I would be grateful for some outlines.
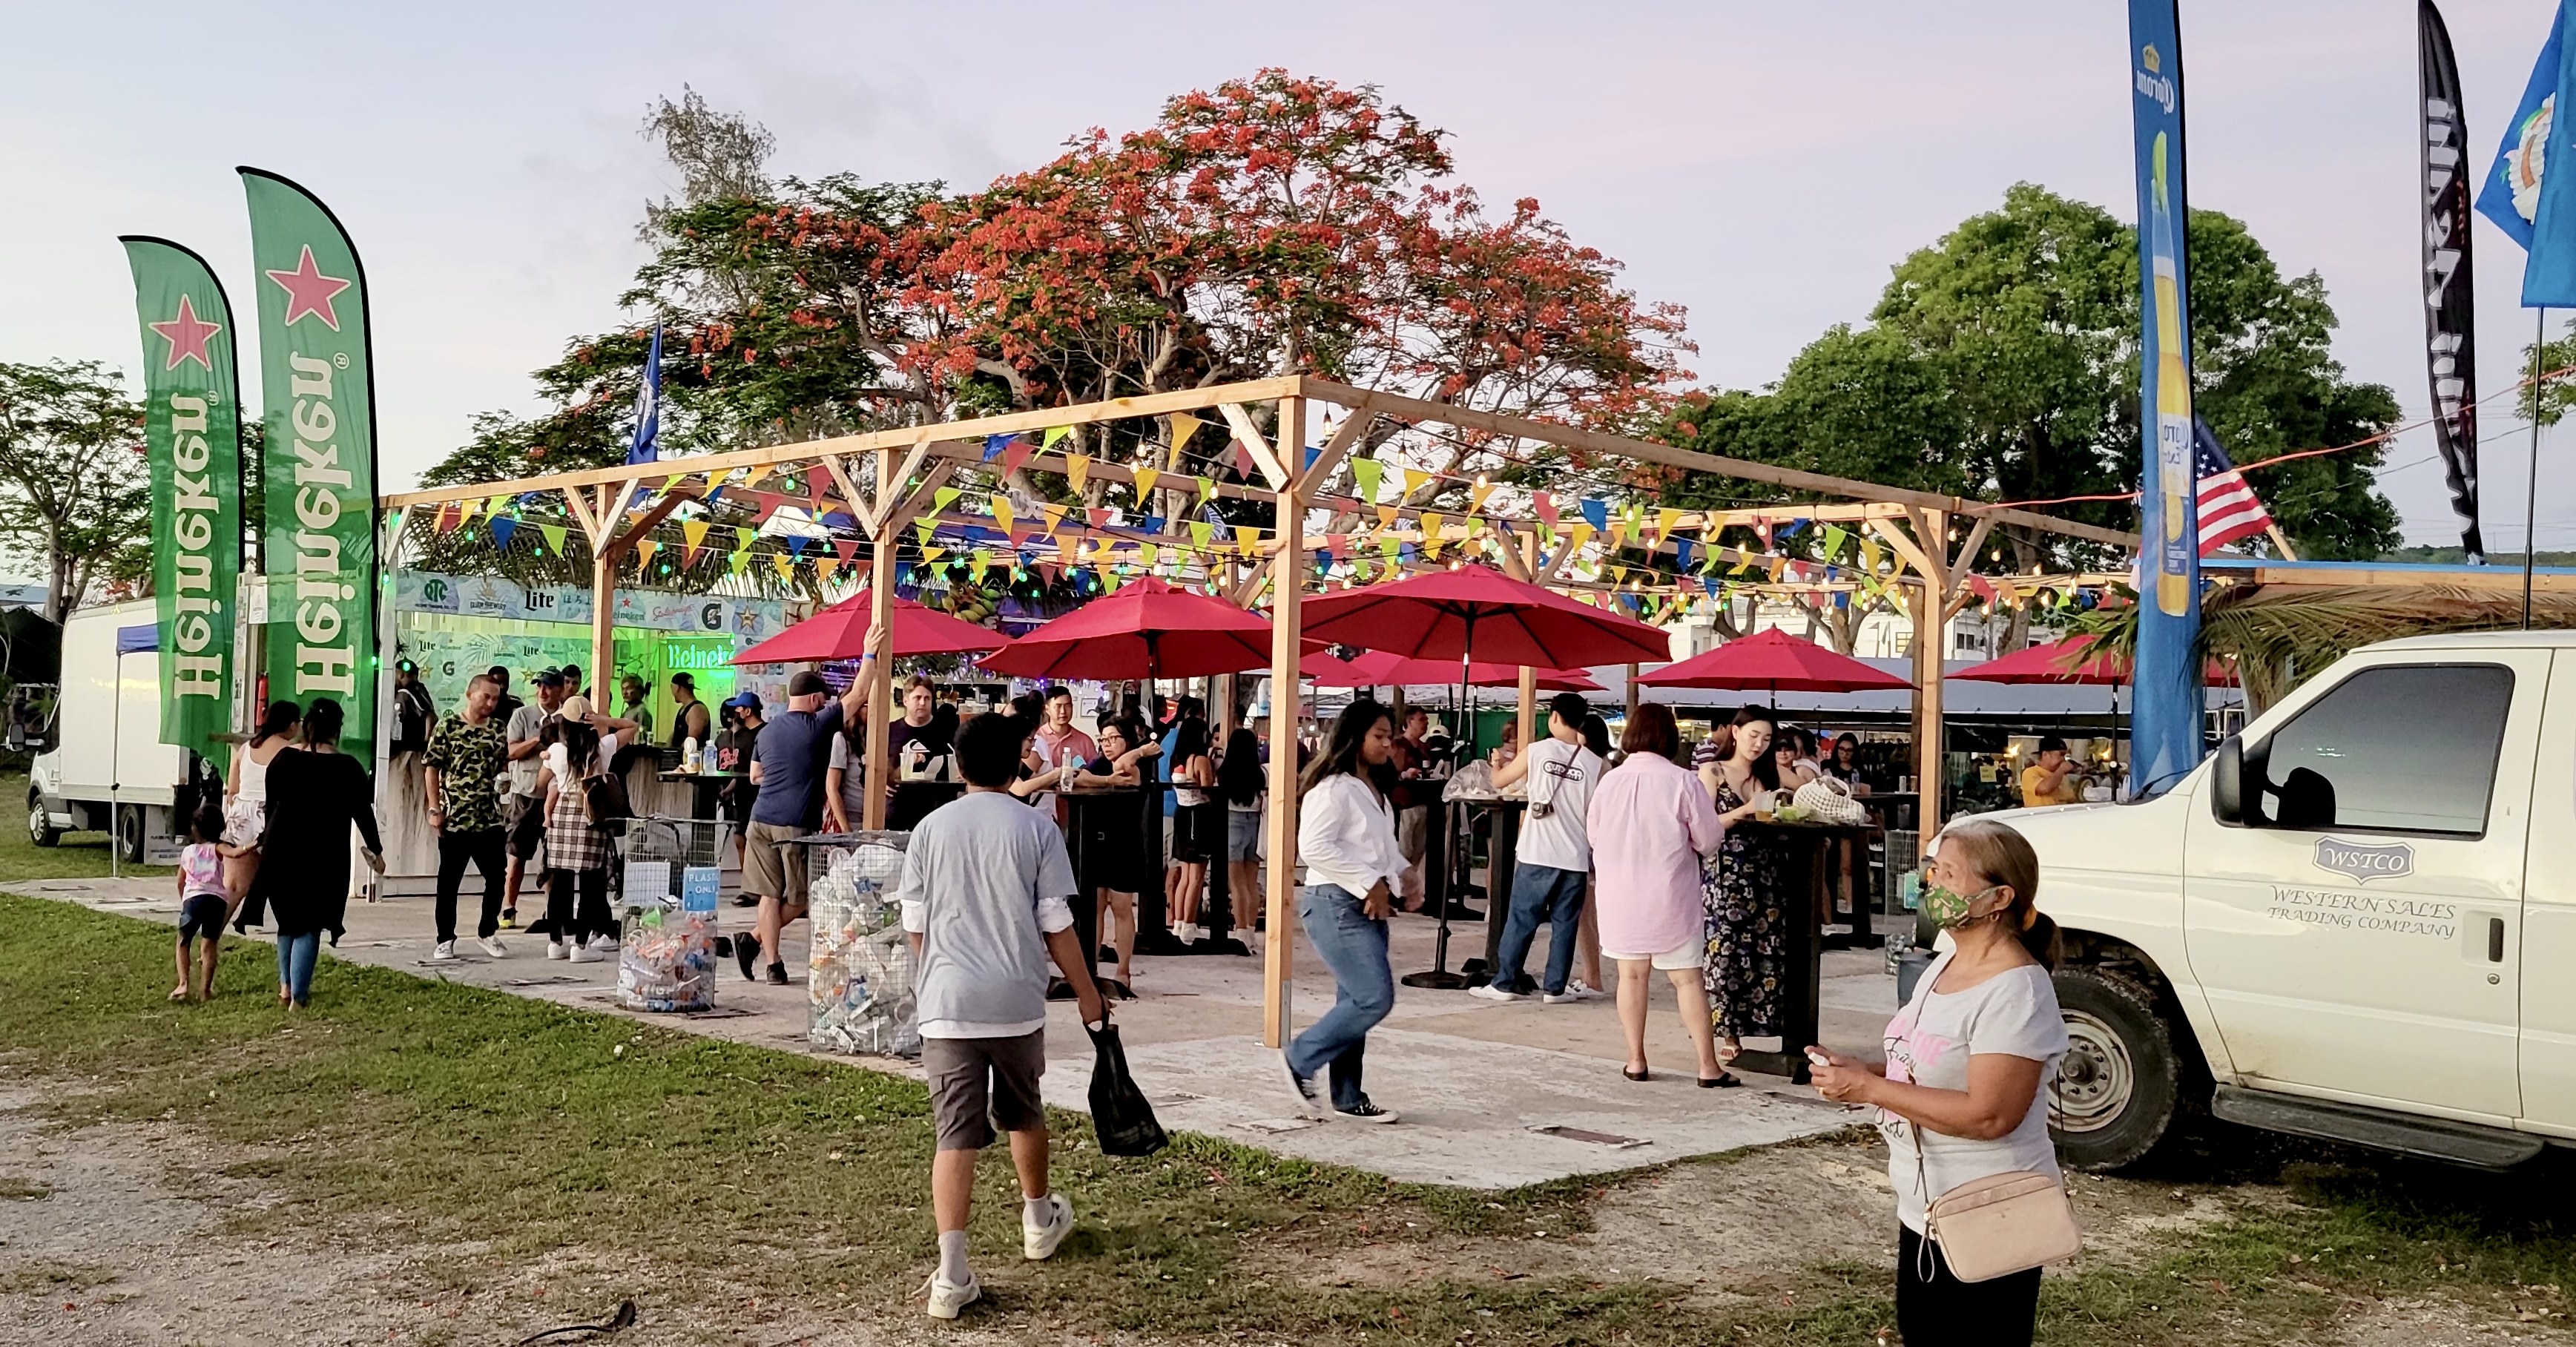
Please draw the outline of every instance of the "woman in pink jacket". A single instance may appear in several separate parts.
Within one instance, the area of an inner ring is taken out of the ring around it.
[[[1620,741],[1625,760],[1602,777],[1589,804],[1587,822],[1596,873],[1601,948],[1619,964],[1618,1009],[1627,1040],[1629,1061],[1622,1074],[1635,1082],[1649,1079],[1644,1040],[1652,969],[1667,972],[1679,996],[1681,1016],[1698,1052],[1698,1084],[1710,1088],[1740,1084],[1719,1062],[1700,970],[1705,956],[1702,905],[1702,858],[1716,852],[1724,833],[1708,792],[1680,761],[1680,735],[1670,710],[1647,703],[1630,716]]]

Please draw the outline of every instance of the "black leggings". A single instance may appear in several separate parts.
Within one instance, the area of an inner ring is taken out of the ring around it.
[[[2035,1268],[1977,1283],[1962,1282],[1952,1275],[1938,1246],[1900,1224],[1896,1303],[1898,1328],[1906,1347],[2025,1347],[2033,1341],[2042,1270]]]
[[[560,869],[549,871],[546,916],[552,939],[582,943],[595,936],[615,936],[618,930],[607,900],[608,871],[603,868],[573,872]],[[578,905],[575,900],[576,881],[578,885]]]

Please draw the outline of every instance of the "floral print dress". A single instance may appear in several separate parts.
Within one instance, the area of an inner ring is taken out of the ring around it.
[[[1702,866],[1707,942],[1702,984],[1710,999],[1713,1029],[1720,1038],[1773,1035],[1780,1032],[1787,912],[1780,898],[1780,859],[1769,838],[1757,830],[1729,827],[1717,855]],[[1721,776],[1714,805],[1721,816],[1747,803]]]

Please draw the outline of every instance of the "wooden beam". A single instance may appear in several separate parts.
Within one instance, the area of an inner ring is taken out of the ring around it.
[[[865,736],[863,830],[876,831],[885,828],[893,771],[890,748],[894,680],[891,665],[890,635],[900,526],[881,516],[873,536],[874,562],[870,579],[871,603],[871,630],[889,633],[885,641],[871,647],[872,663],[882,689],[870,707]],[[901,492],[891,452],[877,454],[877,497],[881,510]]]
[[[852,515],[863,537],[873,540],[876,530],[877,503],[871,496],[860,491],[838,455],[824,455],[819,460],[849,502]]]
[[[1879,536],[1908,564],[1929,581],[1934,581],[1943,568],[1934,565],[1925,549],[1903,531],[1894,527],[1894,520],[1868,520],[1869,531]]]
[[[1946,627],[1945,602],[1948,586],[1947,566],[1932,566],[1924,572],[1925,583],[1915,593],[1915,663],[1917,814],[1920,835],[1927,839],[1938,830],[1942,817]],[[1910,519],[1925,547],[1923,558],[1927,564],[1933,551],[1946,558],[1948,517],[1940,511],[1913,510]]]
[[[1347,414],[1323,447],[1315,463],[1300,470],[1299,478],[1301,494],[1310,495],[1330,479],[1342,461],[1378,418],[1374,415],[1354,411]],[[1375,502],[1362,502],[1371,506]]]
[[[1307,378],[1302,392],[1357,412],[1372,411],[1409,421],[1441,424],[1747,480],[1825,495],[1865,501],[1888,502],[1947,512],[1991,514],[1998,519],[2072,537],[2133,549],[2140,543],[2137,535],[1946,495],[1885,486],[1751,461],[1681,450],[1666,445]]]
[[[916,488],[887,510],[880,534],[894,532],[926,511],[928,502],[934,501],[937,492],[954,474],[958,466],[954,460],[943,459],[934,465]]]
[[[1304,506],[1292,481],[1281,491],[1275,507],[1278,546],[1270,562],[1274,590],[1270,713],[1269,812],[1265,822],[1268,855],[1265,888],[1266,904],[1262,1034],[1264,1044],[1283,1049],[1290,1038],[1292,953],[1295,939],[1294,888],[1298,828],[1297,751],[1302,580],[1298,572]],[[1307,406],[1302,398],[1279,398],[1277,428],[1283,443],[1302,444]]]
[[[668,492],[632,524],[625,526],[612,538],[606,555],[621,556],[632,548],[641,537],[664,520],[680,505],[693,498],[683,489],[676,489]]]
[[[582,530],[590,551],[594,556],[598,555],[604,543],[604,535],[597,516],[589,507],[586,490],[579,488],[566,488],[559,492],[570,512]]]
[[[1295,480],[1274,451],[1272,446],[1260,433],[1244,407],[1238,403],[1221,404],[1220,410],[1237,440],[1244,444],[1274,491],[1287,490]]]
[[[878,527],[880,531],[887,527],[900,525],[888,522],[909,484],[922,470],[938,441],[937,437],[925,432],[906,452],[899,466],[889,474],[885,467],[891,448],[878,451],[880,483],[891,481],[891,487],[881,486],[876,502]]]
[[[1535,667],[1523,665],[1517,669],[1517,693],[1515,721],[1519,754],[1528,754],[1535,743],[1536,671]],[[1536,560],[1537,539],[1534,534],[1523,537],[1518,547],[1505,547],[1503,551],[1506,559],[1518,573],[1517,578],[1526,579]],[[1525,798],[1536,784],[1534,777],[1524,776]],[[1503,861],[1498,855],[1492,863],[1499,866]]]

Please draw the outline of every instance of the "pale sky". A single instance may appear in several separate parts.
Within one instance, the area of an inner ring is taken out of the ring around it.
[[[350,229],[370,273],[385,489],[398,489],[464,439],[474,411],[535,409],[526,372],[556,357],[568,337],[619,322],[612,300],[643,255],[634,233],[644,200],[675,189],[636,130],[649,102],[689,85],[771,128],[780,172],[977,183],[1046,160],[1070,133],[1143,126],[1166,96],[1268,66],[1367,84],[1450,134],[1462,177],[1493,204],[1533,195],[1580,240],[1622,260],[1638,295],[1687,305],[1703,383],[1759,387],[1831,322],[1861,320],[1896,262],[2025,179],[2133,215],[2125,7],[2114,3],[1482,4],[671,4],[637,3],[383,6],[94,4],[15,7],[0,84],[0,359],[99,358],[134,372],[141,357],[119,233],[160,233],[204,252],[245,308],[251,267],[237,163],[274,169],[318,192]],[[2335,351],[2357,377],[2394,387],[2410,421],[2424,414],[2413,0],[2184,0],[2192,201],[2245,218],[2286,272],[2321,271],[2344,323]],[[2555,11],[2549,0],[2449,0],[2477,164],[2488,159]],[[2533,325],[2518,301],[2521,252],[2482,218],[2476,227],[2483,393],[2503,389]],[[2428,431],[2393,444],[2382,482],[2414,543],[2457,541]],[[2528,440],[2517,433],[2483,447],[2488,542],[2499,551],[2520,546]],[[2576,430],[2561,429],[2541,446],[2540,545],[2576,548]],[[245,340],[245,392],[259,381]]]

